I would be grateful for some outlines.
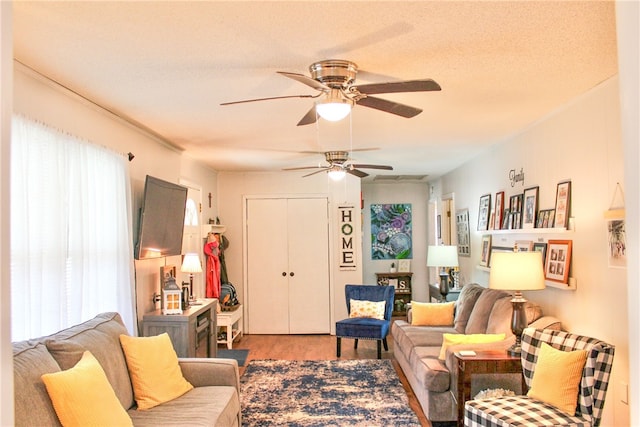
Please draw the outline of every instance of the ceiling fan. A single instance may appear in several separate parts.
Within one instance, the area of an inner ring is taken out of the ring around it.
[[[311,77],[302,74],[280,71],[278,73],[308,86],[318,91],[318,95],[297,95],[269,97],[222,103],[221,105],[227,105],[268,100],[288,98],[317,98],[325,94],[325,98],[317,102],[298,123],[298,126],[310,124],[316,122],[318,114],[325,119],[336,121],[346,117],[349,113],[353,105],[360,105],[408,118],[418,115],[422,110],[414,107],[376,97],[369,96],[375,94],[430,91],[441,91],[440,85],[432,79],[410,80],[404,81],[355,85],[355,80],[358,69],[358,65],[351,61],[331,59],[313,63],[309,68]],[[341,112],[332,118],[328,115],[338,111]],[[324,114],[323,109],[332,111]]]
[[[314,166],[287,168],[283,170],[292,170],[319,169],[302,177],[306,177],[325,171],[326,171],[332,179],[339,180],[347,173],[362,178],[368,176],[369,174],[358,169],[370,169],[393,170],[393,166],[383,165],[359,164],[352,163],[349,158],[349,152],[345,151],[329,151],[323,153],[328,164],[325,166]]]

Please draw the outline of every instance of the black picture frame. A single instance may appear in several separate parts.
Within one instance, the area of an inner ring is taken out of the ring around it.
[[[557,184],[556,200],[554,221],[552,223],[554,227],[559,227],[568,228],[570,214],[571,194],[571,181],[567,180]]]
[[[524,190],[523,197],[522,225],[523,229],[535,228],[536,224],[536,217],[538,209],[538,201],[539,187],[535,186]]]
[[[478,224],[477,231],[484,231],[488,230],[489,221],[489,217],[491,209],[491,194],[486,194],[480,197],[479,208],[478,220]]]

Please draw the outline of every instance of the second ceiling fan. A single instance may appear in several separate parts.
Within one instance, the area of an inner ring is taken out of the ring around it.
[[[432,91],[440,91],[441,87],[433,79],[410,80],[393,82],[356,85],[355,80],[358,68],[356,63],[345,60],[323,60],[312,64],[309,68],[312,77],[301,74],[281,71],[277,73],[302,83],[320,92],[316,95],[302,95],[280,96],[222,103],[221,105],[227,105],[268,100],[288,98],[316,98],[324,94],[325,98],[317,102],[298,123],[298,127],[316,122],[318,114],[328,120],[340,120],[348,115],[353,105],[360,105],[408,118],[418,115],[422,110],[414,107],[376,97],[370,96],[375,94]],[[325,113],[322,109],[330,111]],[[331,114],[335,114],[332,119]]]
[[[326,161],[329,164],[325,166],[316,166],[298,167],[283,169],[286,170],[318,169],[315,171],[303,176],[304,177],[310,176],[321,172],[326,171],[332,178],[337,180],[342,178],[347,173],[362,178],[367,177],[369,174],[359,169],[363,169],[393,170],[393,166],[383,165],[361,164],[356,164],[352,163],[349,157],[349,152],[345,151],[328,151],[323,153]]]

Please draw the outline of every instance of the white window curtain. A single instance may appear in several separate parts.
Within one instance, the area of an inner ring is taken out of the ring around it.
[[[42,336],[89,319],[102,312],[113,311],[120,313],[130,333],[137,332],[136,326],[130,184],[127,161],[124,156],[24,117],[14,115],[12,123],[11,171],[11,293],[12,341]]]

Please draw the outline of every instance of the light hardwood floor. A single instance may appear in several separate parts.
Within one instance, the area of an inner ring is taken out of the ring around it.
[[[248,349],[249,353],[245,368],[253,359],[302,360],[336,360],[336,337],[329,335],[244,335],[240,340],[235,342],[233,346],[234,349]],[[398,373],[399,378],[409,397],[409,405],[417,415],[423,427],[431,427],[432,425],[425,416],[412,390],[394,357],[391,337],[388,337],[389,351],[385,352],[383,347],[382,358],[391,360],[394,367]],[[356,351],[353,347],[353,340],[343,338],[342,343],[341,359],[375,359],[377,355],[376,341],[360,340]],[[244,368],[240,366],[240,375],[244,373]]]

